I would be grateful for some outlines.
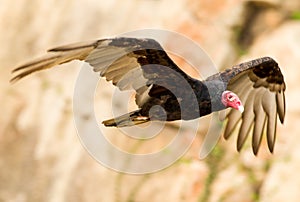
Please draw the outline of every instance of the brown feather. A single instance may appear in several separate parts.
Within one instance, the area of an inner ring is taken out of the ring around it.
[[[169,110],[167,114],[168,121],[182,119],[187,120],[197,118],[215,111],[224,109],[224,105],[219,101],[225,87],[237,94],[244,104],[245,110],[242,115],[236,110],[231,109],[226,116],[228,120],[225,129],[224,135],[226,139],[234,132],[241,120],[237,143],[237,150],[241,149],[253,125],[252,147],[254,154],[257,154],[265,127],[267,132],[268,149],[272,152],[274,148],[276,134],[277,114],[282,124],[283,123],[286,111],[284,78],[278,65],[272,58],[266,57],[255,59],[232,67],[232,68],[208,77],[204,82],[199,81],[190,77],[173,62],[157,41],[150,39],[124,38],[112,38],[62,46],[51,49],[46,56],[20,66],[13,70],[14,77],[10,81],[15,82],[34,72],[50,68],[74,60],[83,60],[91,65],[96,73],[97,72],[122,90],[132,89],[136,91],[136,102],[141,111],[136,111],[117,118],[117,122],[113,119],[103,122],[108,126],[127,126],[149,121],[148,113],[152,106],[157,105],[163,106],[165,110]],[[198,106],[194,106],[189,98],[191,94],[196,95]],[[184,100],[186,102],[183,111],[178,103]],[[179,96],[174,96],[173,92],[177,92]],[[158,115],[157,120],[161,120]]]
[[[69,50],[65,52],[57,52],[49,54],[39,59],[32,62],[30,62],[20,66],[13,70],[14,71],[12,72],[16,74],[10,81],[13,83],[34,72],[54,67],[55,66],[61,64],[66,63],[73,60],[84,60],[89,53],[93,50],[94,46],[93,44],[88,45],[87,43],[85,47],[81,49],[77,48],[73,50]]]
[[[257,154],[261,141],[265,126],[266,127],[268,146],[270,151],[273,152],[276,136],[277,114],[282,124],[285,116],[285,97],[284,93],[285,89],[285,84],[280,70],[277,63],[271,58],[265,57],[237,65],[230,70],[223,73],[223,80],[229,80],[227,88],[237,94],[243,103],[245,108],[242,118],[242,121],[239,132],[238,137],[237,149],[240,150],[246,139],[252,125],[253,125],[252,147],[254,154]],[[231,112],[227,115],[228,121],[225,130],[224,138],[228,138],[237,125],[238,115],[233,116]],[[232,108],[231,111],[235,111]]]
[[[237,142],[237,150],[240,151],[250,131],[252,124],[253,126],[254,114],[252,113],[253,111],[253,103],[255,98],[254,94],[256,93],[253,89],[249,95],[249,97],[246,101],[245,105],[245,109],[242,115],[242,122],[239,131]]]
[[[261,143],[265,125],[266,118],[266,114],[261,104],[265,92],[263,88],[259,88],[261,89],[258,89],[257,96],[254,101],[253,105],[254,109],[254,123],[252,141],[252,145],[253,151],[255,155],[258,153],[259,147]]]

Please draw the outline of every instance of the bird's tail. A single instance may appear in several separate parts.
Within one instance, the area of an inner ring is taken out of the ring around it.
[[[140,115],[140,111],[138,110],[131,112],[120,116],[112,119],[106,120],[102,122],[105,126],[110,127],[114,126],[115,127],[123,127],[136,125],[144,123],[150,121],[150,119],[149,117]]]
[[[48,54],[45,55],[45,56],[35,60],[27,63],[16,68],[12,71],[15,75],[15,76],[9,81],[13,83],[30,74],[34,72],[50,68],[54,66],[68,62],[74,60],[84,60],[90,53],[95,47],[98,42],[99,41],[94,41],[90,42],[78,43],[59,47],[48,50]]]

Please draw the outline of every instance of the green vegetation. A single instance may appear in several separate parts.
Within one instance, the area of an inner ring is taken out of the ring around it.
[[[291,15],[291,19],[298,20],[300,20],[300,10],[296,11],[294,11]]]
[[[209,171],[210,171],[205,183],[205,189],[201,195],[198,200],[200,202],[204,202],[209,201],[209,197],[211,196],[211,188],[213,184],[213,183],[217,176],[219,172],[220,163],[222,162],[222,159],[225,153],[224,149],[220,146],[216,146],[210,155],[207,157],[206,161],[208,168],[209,166]]]

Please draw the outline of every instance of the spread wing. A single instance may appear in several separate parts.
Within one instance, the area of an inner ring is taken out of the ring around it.
[[[274,147],[276,133],[277,115],[282,124],[284,122],[285,112],[285,97],[284,92],[286,87],[282,73],[277,63],[271,57],[266,57],[254,60],[249,62],[243,63],[234,67],[230,70],[225,71],[221,76],[228,84],[227,89],[237,94],[244,105],[245,110],[242,114],[236,110],[231,110],[227,115],[228,122],[226,126],[224,135],[227,140],[237,126],[239,121],[241,120],[241,124],[238,132],[237,149],[240,150],[252,128],[253,128],[252,144],[253,152],[257,154],[264,132],[266,131],[269,150],[272,152]]]
[[[138,107],[142,105],[148,97],[148,93],[155,83],[159,80],[163,80],[170,77],[170,72],[175,72],[185,78],[189,78],[169,57],[158,42],[152,39],[140,38],[128,38],[122,37],[118,38],[106,39],[83,43],[79,43],[55,48],[48,51],[48,55],[35,61],[28,63],[17,68],[13,72],[17,74],[10,80],[14,82],[34,72],[45,69],[74,60],[83,60],[91,65],[95,72],[99,72],[101,77],[106,77],[107,81],[111,81],[115,85],[121,90],[133,89],[137,91],[136,100]]]

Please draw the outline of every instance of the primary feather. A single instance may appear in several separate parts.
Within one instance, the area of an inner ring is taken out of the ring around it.
[[[227,108],[221,101],[222,93],[227,90],[234,92],[244,104],[245,111],[241,114],[239,111],[231,109],[226,117],[228,121],[225,128],[224,137],[229,138],[241,121],[241,125],[238,131],[237,150],[241,149],[252,128],[252,142],[253,152],[257,154],[265,130],[266,130],[269,150],[273,151],[275,142],[277,118],[283,123],[285,115],[285,85],[283,76],[277,63],[271,57],[265,57],[242,63],[224,71],[211,76],[203,81],[196,80],[185,73],[173,62],[158,42],[152,39],[139,38],[122,38],[104,39],[68,45],[50,49],[46,56],[13,69],[14,76],[10,82],[15,82],[32,73],[74,60],[83,60],[91,65],[95,71],[122,90],[132,89],[136,91],[136,102],[139,110],[102,122],[107,126],[123,127],[146,122],[152,120],[163,120],[170,121],[182,119],[187,120],[193,119]],[[150,114],[150,109],[156,105],[161,106],[165,111],[156,111]]]

